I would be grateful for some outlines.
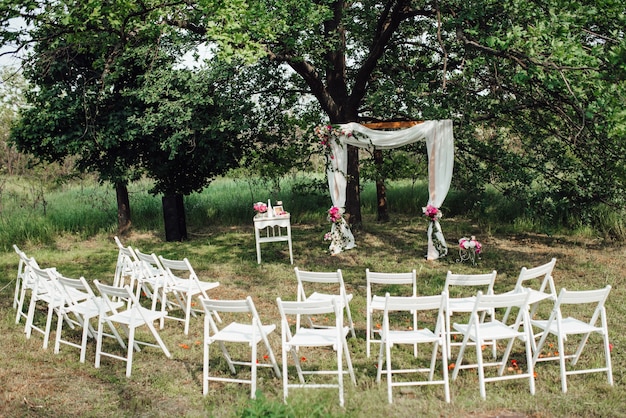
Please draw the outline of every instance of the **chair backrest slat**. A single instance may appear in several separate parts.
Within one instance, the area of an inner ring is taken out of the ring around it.
[[[336,304],[334,300],[326,300],[309,302],[287,301],[282,301],[279,297],[277,301],[279,308],[284,315],[312,315],[332,313],[336,313]]]

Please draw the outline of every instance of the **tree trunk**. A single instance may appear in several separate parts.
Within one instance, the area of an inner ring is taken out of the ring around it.
[[[348,145],[348,156],[347,179],[346,202],[347,222],[354,228],[360,228],[362,225],[362,220],[360,202],[359,157],[359,151],[357,147]]]
[[[172,194],[174,195],[162,196],[162,203],[166,240],[167,242],[182,241],[187,239],[187,235],[184,203],[182,194]]]
[[[118,223],[118,235],[121,236],[125,235],[130,229],[131,225],[131,216],[129,198],[128,191],[127,187],[125,183],[115,183],[117,202],[118,211],[117,209]]]
[[[377,212],[378,210],[377,220],[381,222],[385,222],[389,221],[389,217],[388,206],[386,197],[386,193],[385,180],[381,174],[381,170],[383,163],[383,155],[382,150],[376,149],[374,152],[374,158],[375,164],[377,168],[378,174],[376,181],[377,199]]]

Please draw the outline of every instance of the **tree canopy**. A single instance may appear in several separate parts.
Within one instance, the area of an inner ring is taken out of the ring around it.
[[[494,1],[385,1],[280,2],[276,7],[287,25],[276,34],[276,40],[265,43],[272,60],[286,63],[297,73],[333,123],[374,119],[427,119],[450,118],[454,120],[457,151],[456,183],[458,187],[481,189],[491,184],[529,204],[527,209],[552,215],[560,209],[579,217],[600,201],[619,209],[624,208],[624,120],[623,116],[625,53],[623,2],[601,1],[498,2]],[[358,174],[353,164],[351,174],[354,180]]]
[[[64,7],[59,2],[24,13],[34,26],[27,33],[34,42],[31,53],[24,66],[24,73],[35,88],[27,93],[29,106],[23,109],[20,121],[13,129],[12,138],[19,148],[47,161],[57,161],[69,156],[77,156],[77,168],[83,172],[96,172],[101,180],[125,187],[126,183],[144,175],[155,180],[153,191],[167,196],[188,194],[205,188],[213,178],[236,165],[243,152],[244,139],[249,129],[249,99],[230,86],[237,72],[236,67],[223,65],[209,70],[196,71],[179,65],[181,53],[187,50],[191,42],[152,19],[158,18],[142,5],[122,7],[122,3],[112,3],[95,9],[93,3]],[[121,205],[128,205],[127,196]]]
[[[180,55],[203,42],[213,45],[216,56],[258,64],[244,68],[271,82],[255,86],[260,99],[280,98],[274,111],[286,115],[303,114],[312,101],[293,99],[309,97],[330,123],[398,119],[454,119],[457,163],[454,180],[458,187],[480,190],[490,184],[528,204],[526,210],[541,211],[549,215],[566,212],[580,218],[600,202],[623,211],[626,170],[624,159],[626,127],[623,108],[626,68],[624,1],[602,0],[509,1],[405,0],[352,2],[332,0],[267,0],[142,2],[90,0],[86,2],[5,2],[2,9],[3,29],[10,17],[20,16],[31,23],[22,42],[43,42],[39,27],[60,28],[81,51],[108,34],[101,29],[109,25],[125,51],[139,51],[148,45],[129,42],[141,33],[150,45],[174,44],[168,56]],[[347,210],[359,221],[358,150],[349,151],[349,184]],[[128,119],[149,125],[159,119],[149,114]],[[169,154],[185,141],[175,135],[169,139]],[[19,34],[5,29],[0,39],[15,41]],[[163,77],[184,89],[183,77]],[[97,62],[108,68],[110,53]],[[140,97],[156,99],[158,94],[143,92]],[[122,75],[125,64],[115,60]],[[159,109],[172,109],[161,101]]]

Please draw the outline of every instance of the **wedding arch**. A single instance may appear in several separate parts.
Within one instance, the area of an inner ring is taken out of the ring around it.
[[[420,141],[425,141],[427,146],[429,187],[429,198],[426,207],[431,218],[427,233],[428,239],[427,259],[434,260],[447,253],[447,246],[438,220],[440,213],[439,208],[443,203],[450,187],[454,162],[454,150],[453,127],[451,120],[436,120],[423,122],[402,130],[386,131],[375,130],[358,123],[341,124],[337,127],[329,126],[321,128],[317,132],[327,150],[327,173],[329,188],[333,206],[343,212],[345,205],[347,180],[345,175],[347,171],[347,145],[371,149],[392,149]],[[334,216],[330,215],[333,221],[330,234],[331,243],[329,248],[332,254],[336,254],[355,247],[354,237],[347,223],[342,216]]]

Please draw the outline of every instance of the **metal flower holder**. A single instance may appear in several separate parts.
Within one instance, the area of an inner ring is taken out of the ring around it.
[[[476,265],[476,260],[480,258],[476,250],[476,248],[468,248],[470,249],[459,248],[459,259],[457,259],[457,262],[464,262],[469,261],[473,264],[471,265]]]

